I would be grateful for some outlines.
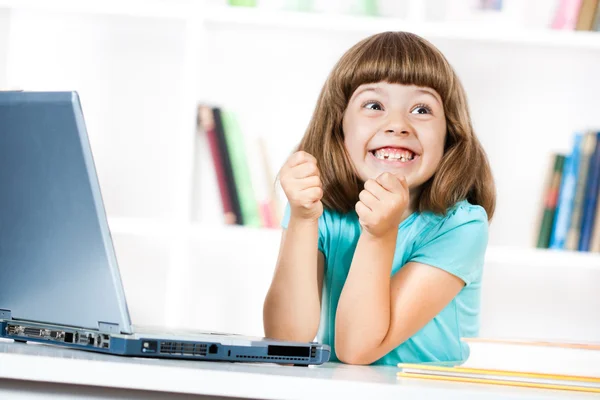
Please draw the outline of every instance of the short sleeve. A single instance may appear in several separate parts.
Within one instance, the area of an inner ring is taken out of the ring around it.
[[[327,257],[326,247],[325,243],[327,243],[328,231],[327,226],[325,222],[327,210],[324,210],[323,215],[319,219],[318,223],[319,227],[319,232],[318,249]],[[287,229],[289,222],[291,210],[288,202],[286,204],[280,226],[284,229]]]
[[[487,214],[483,208],[466,203],[455,208],[435,226],[425,234],[424,238],[417,245],[409,261],[430,265],[446,271],[460,278],[468,285],[481,277],[488,240],[488,223]]]

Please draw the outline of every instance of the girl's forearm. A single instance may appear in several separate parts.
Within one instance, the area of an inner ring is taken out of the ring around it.
[[[397,236],[397,231],[385,237],[375,238],[364,232],[360,238],[354,255],[349,274],[341,294],[336,313],[335,342],[337,356],[344,362],[355,363],[364,358],[365,354],[378,347],[383,341],[386,336],[390,326],[391,303],[390,294],[391,271]]]
[[[267,337],[294,341],[312,341],[318,330],[320,315],[320,295],[318,285],[317,263],[318,259],[318,220],[296,220],[291,218],[284,237],[272,283],[265,300],[263,313],[265,334]]]

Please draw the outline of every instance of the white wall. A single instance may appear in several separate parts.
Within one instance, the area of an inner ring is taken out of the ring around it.
[[[17,10],[13,12],[10,28],[11,37],[8,54],[8,84],[28,90],[77,90],[80,95],[107,210],[110,216],[154,218],[168,218],[175,213],[172,196],[174,178],[178,173],[176,168],[179,155],[175,144],[188,125],[184,119],[186,82],[182,73],[185,66],[185,26],[176,20],[59,13]]]
[[[125,234],[115,234],[113,238],[123,284],[130,314],[133,323],[138,325],[155,326],[166,325],[165,311],[167,303],[167,285],[169,258],[169,248],[168,243],[163,237],[143,237]]]
[[[243,228],[231,230],[200,228],[195,230],[183,245],[188,261],[170,268],[169,250],[172,238],[166,235],[160,235],[143,238],[129,234],[113,234],[120,270],[132,320],[135,325],[166,325],[184,328],[239,333],[257,336],[263,336],[262,317],[262,304],[271,280],[277,257],[280,234],[278,230],[253,229],[251,237]]]
[[[7,89],[6,73],[7,63],[7,52],[9,40],[9,34],[10,12],[8,9],[0,9],[0,90]]]

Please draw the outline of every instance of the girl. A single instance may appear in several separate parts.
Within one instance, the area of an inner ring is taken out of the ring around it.
[[[322,90],[309,126],[298,148],[281,169],[280,180],[288,201],[282,225],[284,229],[275,273],[264,304],[265,337],[309,342],[315,338],[332,347],[332,359],[352,364],[374,364],[395,365],[400,362],[455,361],[465,360],[469,351],[459,339],[478,335],[481,276],[488,236],[488,223],[494,212],[495,192],[490,168],[485,154],[473,131],[464,90],[448,61],[434,46],[414,34],[399,32],[385,32],[361,41],[344,54],[331,73]]]

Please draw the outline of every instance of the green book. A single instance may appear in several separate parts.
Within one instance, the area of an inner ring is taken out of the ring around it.
[[[368,16],[378,16],[379,14],[376,0],[355,0],[353,10],[354,14]]]
[[[313,1],[311,0],[285,0],[284,3],[284,9],[289,11],[293,11],[308,12],[313,11]]]
[[[243,222],[245,226],[261,227],[261,221],[258,203],[254,191],[252,183],[250,169],[248,164],[242,131],[236,118],[233,112],[222,110],[221,114],[227,147],[228,152],[230,156],[234,177],[235,187],[238,194]]]
[[[228,0],[228,4],[232,6],[252,7],[255,7],[256,5],[256,0]]]
[[[555,216],[562,175],[563,168],[566,156],[561,154],[555,154],[554,159],[554,163],[548,185],[546,189],[544,201],[544,209],[538,238],[537,247],[540,248],[548,248],[550,242],[551,234]]]

